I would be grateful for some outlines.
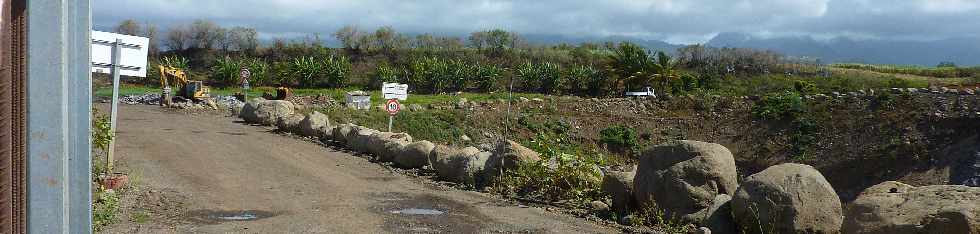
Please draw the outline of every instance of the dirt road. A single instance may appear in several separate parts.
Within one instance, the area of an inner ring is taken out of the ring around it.
[[[245,125],[230,117],[167,112],[153,106],[121,105],[117,150],[117,159],[125,170],[133,171],[143,193],[128,203],[138,209],[174,210],[173,217],[160,217],[153,214],[126,214],[121,223],[110,227],[109,232],[129,233],[133,232],[178,233],[196,232],[215,233],[482,233],[490,232],[609,233],[617,230],[599,226],[584,220],[549,212],[539,208],[519,206],[478,193],[444,188],[423,182],[420,178],[399,174],[361,158],[310,142],[273,133],[268,128]]]

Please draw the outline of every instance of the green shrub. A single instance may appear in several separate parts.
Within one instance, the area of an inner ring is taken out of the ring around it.
[[[805,111],[805,107],[801,96],[797,93],[788,91],[786,92],[770,94],[763,97],[753,108],[752,113],[758,118],[768,120],[795,119]]]
[[[590,66],[576,66],[565,71],[566,83],[565,87],[568,93],[577,94],[582,94],[599,95],[605,87],[606,79],[600,72],[600,71]]]
[[[301,87],[315,87],[319,85],[321,81],[321,75],[323,71],[323,64],[312,57],[298,57],[300,58],[295,58],[291,61],[289,71],[290,75],[297,78]]]
[[[797,160],[802,160],[807,158],[810,154],[810,147],[817,142],[816,135],[818,128],[817,124],[812,120],[808,118],[801,118],[794,121],[793,124],[795,128],[791,138],[792,149],[791,149],[794,156]]]
[[[104,114],[100,114],[98,110],[93,109],[92,132],[92,142],[93,146],[103,152],[107,152],[110,143],[115,135],[111,131],[111,125],[109,116]]]
[[[494,86],[497,82],[503,78],[503,70],[495,65],[489,64],[479,64],[476,68],[475,84],[478,90],[486,92],[494,91]]]
[[[245,67],[249,69],[251,75],[249,80],[250,84],[254,86],[265,85],[271,85],[272,81],[269,75],[270,67],[268,63],[261,59],[255,58],[249,58],[247,59],[241,59],[240,65]]]
[[[516,75],[522,82],[522,90],[532,92],[539,92],[549,94],[557,94],[562,88],[564,84],[563,76],[560,65],[553,63],[544,63],[536,64],[529,62],[518,65]]]
[[[333,88],[345,87],[349,80],[349,76],[352,69],[352,65],[348,58],[344,56],[332,56],[323,61],[324,65],[324,74],[326,81],[326,86]]]
[[[371,86],[374,88],[379,88],[385,83],[394,83],[399,82],[398,75],[397,71],[386,63],[380,63],[376,66],[375,73],[372,77]]]
[[[797,80],[794,84],[794,88],[798,93],[805,94],[811,94],[817,92],[817,88],[815,84],[813,82],[805,80]]]
[[[408,72],[408,83],[415,87],[420,87],[417,90],[423,93],[435,94],[445,92],[463,91],[469,87],[470,78],[475,77],[476,69],[460,60],[447,59],[442,59],[434,57],[422,57],[424,58],[414,60],[409,67]]]
[[[336,88],[346,86],[352,66],[349,60],[343,56],[331,56],[325,59],[319,60],[313,57],[303,57],[295,58],[289,63],[288,74],[291,77],[295,77],[302,87],[327,87]]]
[[[97,232],[102,230],[107,226],[117,221],[117,215],[119,208],[119,196],[114,190],[106,190],[100,186],[94,197],[96,199],[92,205],[92,225],[93,231]]]
[[[635,149],[638,145],[637,135],[636,131],[632,128],[620,125],[616,125],[604,129],[600,131],[600,142],[604,143],[611,147],[611,150],[622,152]]]
[[[689,225],[677,217],[670,217],[661,209],[653,202],[650,202],[639,210],[633,213],[633,217],[630,221],[630,225],[635,226],[647,226],[656,228],[663,233],[691,233],[692,226]]]
[[[561,145],[566,143],[559,139],[554,139],[548,134],[540,134],[529,144],[524,144],[542,154],[542,161],[524,163],[520,164],[517,169],[505,172],[504,175],[491,182],[493,192],[514,196],[519,196],[541,201],[551,202],[568,201],[564,205],[575,207],[584,207],[592,201],[601,200],[605,197],[600,187],[602,177],[599,167],[605,164],[605,159],[602,155],[586,156],[581,156],[565,153],[568,147]],[[555,161],[556,165],[546,165],[550,161]]]
[[[224,57],[216,60],[214,65],[211,70],[209,78],[210,80],[219,82],[226,85],[233,85],[237,84],[240,78],[240,73],[241,65],[238,61],[233,59],[229,57]]]

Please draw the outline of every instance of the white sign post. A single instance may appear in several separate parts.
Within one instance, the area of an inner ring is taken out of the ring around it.
[[[248,69],[243,67],[240,71],[240,76],[242,87],[243,102],[248,102],[247,93],[250,88],[249,81],[248,81],[250,77],[251,73]]]
[[[91,56],[92,72],[101,73],[110,73],[113,79],[113,88],[110,118],[110,131],[113,136],[116,135],[116,131],[118,111],[118,104],[120,80],[121,75],[141,77],[146,77],[147,67],[147,60],[149,39],[144,37],[140,37],[97,31],[91,31]],[[107,171],[111,173],[113,166],[115,137],[110,141],[106,159]]]

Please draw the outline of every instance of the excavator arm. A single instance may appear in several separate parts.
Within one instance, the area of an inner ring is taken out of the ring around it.
[[[185,86],[188,82],[186,73],[182,69],[162,65],[158,65],[159,71],[160,71],[161,87],[168,87],[172,84],[177,88]]]

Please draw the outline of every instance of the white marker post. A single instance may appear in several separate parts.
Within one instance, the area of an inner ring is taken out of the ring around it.
[[[408,86],[407,84],[391,83],[383,83],[382,90],[383,95],[386,100],[385,108],[388,113],[389,111],[389,117],[388,132],[392,132],[393,122],[394,117],[400,110],[401,106],[398,100],[407,100],[408,94],[407,95]]]
[[[91,54],[92,72],[101,73],[110,73],[113,79],[113,89],[110,118],[110,131],[113,137],[110,142],[106,160],[107,171],[111,173],[114,163],[114,151],[116,131],[118,115],[118,100],[121,75],[141,77],[145,77],[147,70],[147,61],[149,38],[96,31],[92,31],[91,34],[92,41],[91,46]]]
[[[243,102],[248,102],[247,95],[248,90],[250,89],[249,80],[251,73],[248,69],[243,67],[240,71],[240,76],[242,87]]]

